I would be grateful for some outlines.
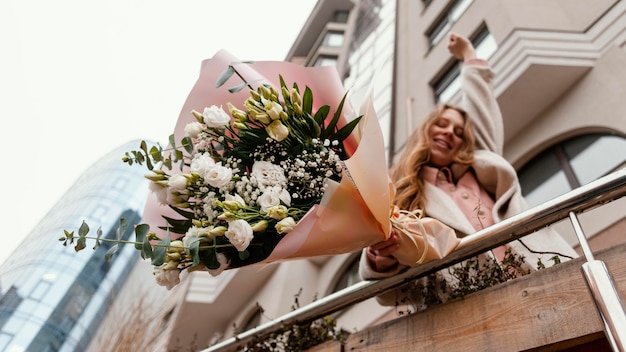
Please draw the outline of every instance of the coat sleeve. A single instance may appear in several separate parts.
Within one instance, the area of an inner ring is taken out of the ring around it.
[[[386,272],[377,272],[372,267],[366,255],[367,247],[362,251],[359,266],[359,275],[364,280],[373,280],[387,278],[398,274],[408,269],[409,267],[398,264],[397,266]],[[383,306],[394,306],[405,297],[400,297],[398,296],[404,293],[399,289],[395,289],[377,296],[376,297],[376,301]]]
[[[504,140],[503,120],[501,112],[493,90],[493,82],[494,73],[486,61],[477,59],[464,62],[461,72],[461,80],[462,98],[461,105],[467,112],[473,124],[476,137],[476,148],[489,150],[502,156]]]
[[[368,259],[366,254],[367,248],[362,250],[359,266],[359,273],[360,277],[364,280],[373,280],[380,279],[393,276],[398,274],[408,269],[408,267],[400,264],[396,266],[385,272],[379,272],[374,269]]]

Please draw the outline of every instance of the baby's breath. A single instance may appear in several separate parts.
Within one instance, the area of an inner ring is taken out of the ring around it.
[[[153,183],[151,187],[160,202],[175,210],[179,218],[163,216],[167,222],[167,233],[180,234],[174,249],[170,238],[159,238],[152,232],[140,241],[142,256],[150,258],[158,270],[157,281],[167,280],[172,269],[181,270],[203,266],[213,274],[225,269],[256,263],[266,258],[252,255],[249,246],[262,247],[266,256],[284,234],[292,230],[311,207],[323,199],[328,179],[338,181],[342,178],[341,159],[347,157],[342,143],[350,134],[360,118],[340,127],[338,123],[341,115],[340,109],[329,115],[331,109],[326,105],[314,113],[312,92],[308,88],[301,97],[297,84],[290,90],[280,76],[281,90],[262,84],[254,91],[250,85],[250,97],[237,104],[246,108],[242,110],[227,102],[228,112],[216,105],[204,108],[204,112],[191,111],[196,120],[185,127],[185,136],[175,145],[173,135],[170,139],[173,149],[164,149],[159,146],[148,150],[143,140],[140,151],[129,151],[123,160],[131,165],[144,163],[154,173],[146,176]],[[167,249],[167,255],[153,243],[160,241]],[[287,97],[281,97],[280,92],[290,92]],[[339,106],[343,106],[345,95]],[[155,170],[155,165],[163,166]]]

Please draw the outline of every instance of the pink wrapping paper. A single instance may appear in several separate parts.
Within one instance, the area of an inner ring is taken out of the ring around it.
[[[346,141],[346,150],[351,156],[345,163],[347,169],[340,183],[332,182],[321,203],[315,206],[299,221],[297,226],[281,240],[270,255],[260,263],[269,263],[283,260],[354,252],[390,237],[392,225],[390,220],[394,188],[388,176],[383,136],[371,100],[361,108],[360,114],[364,115],[358,127]],[[255,86],[262,82],[279,87],[279,75],[283,76],[287,84],[297,83],[302,90],[307,85],[313,92],[314,111],[323,105],[330,105],[332,113],[339,105],[345,91],[334,67],[307,67],[287,62],[275,62],[267,61],[248,64],[237,64],[235,68],[250,82],[255,82]],[[241,109],[249,94],[247,88],[235,93],[228,92],[228,88],[242,84],[239,79],[233,78],[218,88],[214,87],[218,78],[229,65],[241,61],[222,49],[212,58],[202,62],[200,75],[184,104],[174,130],[175,140],[179,141],[184,135],[184,127],[194,120],[191,110],[202,111],[205,107],[213,105],[226,107],[226,103],[230,102]],[[159,203],[151,193],[144,209],[143,222],[151,225],[151,229],[161,236],[166,235],[156,226],[165,225],[162,215],[176,218],[180,217],[172,209]],[[404,253],[407,257],[419,255],[420,248],[415,246],[415,242],[404,242]],[[343,110],[343,120],[339,122],[339,128],[356,116],[346,101]],[[435,253],[434,258],[449,250],[445,249]]]
[[[307,67],[287,62],[279,62],[266,61],[249,64],[237,64],[237,70],[250,82],[258,80],[271,84],[275,87],[279,87],[279,74],[283,76],[288,85],[295,82],[301,87],[309,86],[314,93],[313,109],[317,110],[320,106],[327,104],[334,108],[338,106],[345,92],[334,67]],[[236,93],[229,93],[228,88],[241,84],[241,80],[232,77],[223,87],[216,88],[215,84],[222,73],[230,64],[237,63],[242,61],[226,51],[220,50],[211,59],[203,60],[198,80],[192,88],[182,108],[174,129],[175,140],[179,141],[184,135],[184,128],[189,123],[195,121],[191,113],[192,110],[201,111],[208,106],[214,105],[221,106],[226,109],[226,103],[230,102],[240,109],[244,109],[243,103],[249,96],[248,90],[244,89]],[[143,219],[144,223],[164,225],[163,215],[175,218],[180,217],[174,211],[159,203],[154,194],[150,194],[144,209]],[[356,137],[352,136],[347,141],[347,151],[351,152],[357,147]],[[346,103],[344,107],[344,116],[355,116]],[[166,233],[151,225],[151,229],[161,237]],[[171,175],[175,174],[179,170],[175,169],[171,170]],[[340,126],[345,125],[346,120],[340,122]]]
[[[352,156],[345,162],[347,170],[339,184],[333,183],[326,192],[321,203],[310,211],[299,221],[298,226],[284,237],[271,254],[264,262],[268,263],[279,260],[355,252],[387,238],[391,232],[391,200],[393,196],[393,187],[387,172],[384,142],[376,114],[370,101],[361,112],[364,116],[360,123],[358,146]]]

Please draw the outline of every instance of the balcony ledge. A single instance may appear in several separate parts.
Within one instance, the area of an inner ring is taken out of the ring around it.
[[[411,315],[401,317],[351,334],[343,347],[337,342],[330,342],[308,350],[317,352],[354,351],[565,351],[612,351],[605,337],[602,322],[581,272],[581,267],[586,258],[579,258],[532,274]],[[623,259],[626,254],[626,244],[621,244],[612,248],[595,253],[595,258],[604,262],[612,275],[623,301],[626,294],[626,263]]]

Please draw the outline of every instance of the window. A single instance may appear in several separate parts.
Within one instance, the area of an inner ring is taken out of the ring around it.
[[[431,48],[441,41],[449,31],[453,24],[458,20],[471,4],[474,0],[453,0],[437,21],[433,25],[427,33],[429,43]]]
[[[30,294],[30,298],[39,301],[43,299],[50,288],[51,287],[51,283],[46,281],[41,280],[37,285]]]
[[[325,56],[321,55],[323,56],[319,56],[315,62],[314,66],[334,66],[337,64],[338,58],[333,56]]]
[[[128,177],[127,179],[126,175],[121,175],[123,176],[116,179],[115,180],[113,186],[114,189],[120,190],[124,190],[126,189],[129,182]]]
[[[461,89],[460,70],[460,66],[455,60],[453,64],[446,69],[443,75],[433,86],[434,93],[436,102],[444,101],[445,102],[450,101],[453,96]]]
[[[604,134],[589,134],[572,138],[549,148],[538,155],[521,168],[518,173],[523,195],[531,206],[535,206],[599,178],[621,167],[626,161],[625,153],[615,152],[626,150],[626,139],[619,136]]]
[[[91,218],[97,221],[103,222],[104,218],[104,217],[108,211],[108,208],[107,208],[101,204],[96,204],[95,208],[93,210],[90,215]]]
[[[333,16],[332,22],[341,23],[347,23],[349,14],[349,11],[345,10],[339,10],[341,11],[336,11]]]
[[[452,60],[444,69],[443,72],[433,85],[432,83],[436,102],[443,101],[450,101],[453,96],[461,89],[460,72],[460,67],[456,60]],[[497,44],[485,25],[473,38],[472,41],[476,51],[477,57],[485,59],[489,59],[497,50]]]
[[[241,327],[238,332],[243,332],[251,329],[256,327],[260,325],[263,312],[262,308],[258,306],[241,326]]]
[[[358,271],[359,267],[360,255],[355,256],[351,261],[345,268],[341,273],[338,280],[333,287],[332,292],[336,292],[343,289],[348,287],[361,281]]]
[[[0,350],[5,351],[8,346],[9,343],[13,337],[13,335],[5,333],[6,332],[0,332]]]
[[[330,31],[325,34],[324,39],[322,45],[325,46],[330,47],[339,48],[343,46],[344,38],[344,32]]]

